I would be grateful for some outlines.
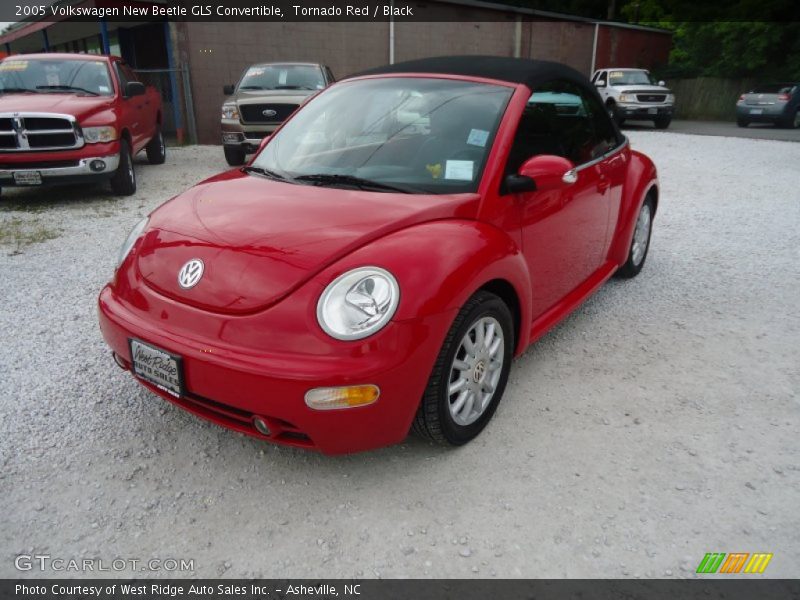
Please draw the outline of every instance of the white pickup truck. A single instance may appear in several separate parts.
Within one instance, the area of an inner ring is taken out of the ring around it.
[[[653,122],[657,129],[666,129],[671,122],[674,109],[675,97],[662,80],[656,82],[647,70],[627,68],[607,68],[595,71],[592,77],[592,83],[596,86],[608,109],[610,115],[620,126],[627,120],[648,120]]]

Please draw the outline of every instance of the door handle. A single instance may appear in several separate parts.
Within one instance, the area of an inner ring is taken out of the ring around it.
[[[606,177],[602,177],[599,181],[597,187],[598,192],[601,194],[605,194],[605,192],[609,189],[610,185],[609,181]]]

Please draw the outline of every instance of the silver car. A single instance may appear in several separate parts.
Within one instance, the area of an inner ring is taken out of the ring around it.
[[[760,84],[750,91],[741,95],[736,105],[737,117],[737,123],[739,127],[747,127],[750,123],[761,122],[769,122],[781,127],[796,128],[800,127],[800,83],[784,83]]]

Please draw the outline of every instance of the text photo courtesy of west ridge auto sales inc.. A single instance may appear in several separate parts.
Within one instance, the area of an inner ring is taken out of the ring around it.
[[[168,0],[50,0],[0,5],[0,496],[0,596],[12,598],[397,598],[664,597],[786,598],[800,596],[800,316],[800,11],[790,0],[728,5],[661,0],[357,2],[353,4]]]

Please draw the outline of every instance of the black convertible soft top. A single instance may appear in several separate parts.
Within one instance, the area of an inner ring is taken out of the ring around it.
[[[524,84],[532,89],[542,82],[558,79],[574,82],[589,90],[593,88],[587,78],[578,71],[560,63],[548,61],[492,56],[442,56],[408,61],[380,67],[361,72],[350,76],[355,77],[370,75],[402,73],[417,73],[448,74],[487,78],[516,83]]]

